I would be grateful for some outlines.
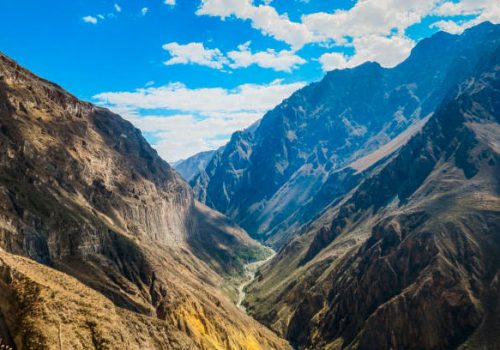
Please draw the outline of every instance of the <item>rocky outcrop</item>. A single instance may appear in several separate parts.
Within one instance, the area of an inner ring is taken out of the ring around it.
[[[0,149],[0,227],[1,293],[9,299],[0,305],[0,334],[7,334],[11,344],[17,348],[45,349],[57,346],[59,327],[69,348],[131,348],[276,349],[287,348],[286,343],[241,312],[228,298],[233,286],[227,281],[243,272],[244,263],[261,257],[266,251],[228,219],[195,201],[191,189],[169,165],[163,161],[131,124],[109,111],[78,100],[57,86],[35,76],[0,54]],[[94,300],[96,304],[95,315],[90,314]],[[30,261],[10,254],[28,257]]]
[[[231,217],[254,237],[280,248],[301,226],[310,221],[328,205],[352,189],[353,183],[339,184],[325,204],[324,195],[330,191],[332,181],[346,168],[385,145],[416,123],[432,114],[452,87],[468,75],[481,58],[481,53],[488,50],[488,42],[498,37],[499,27],[486,22],[461,36],[439,33],[417,45],[408,59],[395,68],[385,69],[374,63],[367,63],[355,68],[329,72],[320,82],[314,83],[298,91],[263,117],[258,126],[234,134],[220,155],[213,157],[203,173],[191,182],[199,199]],[[366,174],[358,177],[357,184]]]
[[[500,241],[500,185],[498,175],[500,171],[500,70],[500,37],[481,44],[486,50],[474,53],[480,56],[475,66],[467,68],[469,76],[451,90],[442,104],[419,133],[412,137],[408,143],[373,168],[352,191],[330,207],[278,253],[260,272],[260,276],[250,287],[247,309],[257,318],[287,338],[300,349],[497,349],[499,341],[498,292]],[[484,26],[472,30],[484,30]]]

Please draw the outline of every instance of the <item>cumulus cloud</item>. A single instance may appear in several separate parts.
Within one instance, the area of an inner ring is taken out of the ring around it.
[[[452,33],[459,33],[464,30],[485,21],[490,21],[494,23],[500,23],[500,7],[497,0],[463,0],[458,2],[447,1],[441,4],[434,11],[434,15],[445,17],[464,16],[473,16],[473,18],[467,21],[458,21],[456,26],[452,24],[451,20],[446,21],[442,20],[431,25]]]
[[[304,24],[291,21],[286,14],[279,14],[274,7],[266,4],[255,6],[251,0],[202,0],[201,4],[196,13],[199,15],[205,15],[218,17],[225,19],[232,16],[244,20],[249,20],[254,28],[260,30],[263,34],[271,36],[278,40],[283,41],[289,44],[295,49],[301,48],[302,46],[315,40],[314,36],[311,32]]]
[[[143,16],[144,16],[148,13],[149,9],[147,7],[143,7],[141,10],[142,17]]]
[[[324,71],[328,71],[336,69],[343,69],[348,67],[348,62],[349,58],[345,55],[342,53],[337,52],[333,52],[331,53],[326,53],[321,56],[320,56],[319,60],[322,66],[323,70]]]
[[[240,45],[237,50],[230,51],[225,55],[218,49],[210,49],[205,47],[203,43],[196,42],[183,45],[175,42],[163,45],[163,47],[172,57],[164,63],[167,65],[182,64],[196,64],[218,69],[226,67],[233,68],[245,68],[251,65],[257,65],[263,68],[269,68],[278,71],[290,72],[295,68],[307,62],[292,51],[286,50],[276,51],[272,48],[265,51],[253,52],[249,48],[250,42]]]
[[[153,145],[164,159],[171,162],[186,158],[201,151],[216,149],[228,142],[230,136],[234,131],[243,129],[250,125],[261,117],[262,115],[258,113],[239,113],[228,115],[221,113],[210,113],[203,118],[188,114],[181,114],[169,116],[155,116],[153,115],[142,117],[131,116],[125,117],[130,121],[138,128],[147,133],[152,133],[157,140]]]
[[[395,35],[390,37],[372,35],[356,38],[352,41],[355,48],[355,54],[350,57],[340,53],[327,53],[322,55],[319,59],[324,71],[336,69],[350,68],[355,67],[365,62],[370,61],[377,62],[385,67],[392,67],[398,64],[408,57],[415,44],[414,41],[404,36]]]
[[[183,64],[196,64],[221,69],[224,65],[226,61],[224,56],[219,49],[211,49],[205,48],[203,43],[197,42],[190,43],[183,45],[176,42],[174,42],[163,45],[163,49],[169,52],[171,58],[163,63],[166,65]]]
[[[353,42],[356,50],[354,56],[349,61],[349,66],[355,66],[367,61],[375,61],[386,67],[393,67],[408,57],[415,44],[415,42],[407,37],[398,35],[395,35],[390,37],[380,36],[364,36],[359,38],[355,38]]]
[[[463,0],[458,2],[447,1],[442,3],[435,9],[434,14],[440,16],[448,17],[452,16],[469,15],[484,15],[484,17],[493,17],[499,13],[500,11],[497,0]]]
[[[303,15],[300,22],[293,22],[284,14],[279,14],[276,9],[268,4],[255,5],[252,0],[202,0],[197,15],[217,16],[224,20],[229,17],[233,17],[250,21],[251,25],[262,32],[290,45],[296,51],[306,44],[319,42],[330,43],[339,46],[354,46],[355,54],[352,58],[332,53],[324,55],[319,59],[325,69],[333,67],[349,67],[363,62],[362,60],[376,60],[384,66],[391,66],[398,63],[408,55],[414,42],[405,37],[405,30],[410,26],[419,22],[433,11],[444,1],[442,0],[359,0],[350,9],[342,10],[337,10],[331,13],[321,12]],[[276,58],[277,52],[268,53],[264,52],[257,56],[242,51],[231,54],[243,62],[253,59],[263,61],[272,55]],[[282,51],[280,59],[284,61],[293,57],[296,66],[299,61],[292,51]]]
[[[332,13],[326,13],[322,12],[306,15],[302,17],[302,21],[306,26],[310,30],[316,35],[325,38],[329,38],[341,43],[348,37],[355,38],[357,37],[379,35],[377,36],[388,36],[397,33],[401,35],[410,26],[420,22],[422,18],[428,15],[443,0],[360,0],[351,8],[347,10],[337,10]]]
[[[466,29],[463,22],[457,22],[450,20],[440,20],[430,25],[430,28],[436,28],[442,31],[444,31],[453,34],[459,34],[463,32],[465,28]]]
[[[96,17],[92,16],[86,16],[82,18],[83,21],[87,23],[93,24],[97,24],[97,20],[98,21]]]
[[[289,44],[296,50],[309,43],[332,40],[340,44],[346,43],[346,38],[358,37],[368,35],[392,35],[395,31],[401,35],[405,29],[414,24],[420,22],[422,18],[430,13],[442,0],[359,0],[352,8],[345,10],[337,10],[332,13],[319,12],[302,16],[301,22],[292,22],[286,14],[279,14],[276,9],[268,4],[260,5],[254,5],[253,0],[203,0],[197,12],[198,15],[218,16],[222,19],[233,17],[250,21],[252,26],[264,33]]]
[[[191,89],[181,83],[173,83],[160,87],[141,88],[131,92],[104,92],[93,97],[101,104],[112,106],[147,109],[162,109],[195,112],[234,112],[246,110],[260,111],[268,109],[276,105],[284,98],[303,85],[303,83],[284,84],[279,79],[269,84],[243,84],[232,90],[221,88],[203,88]]]
[[[166,0],[163,2],[167,5],[171,6],[175,6],[176,2],[176,0]]]
[[[114,4],[115,11],[119,13],[123,11],[122,10],[121,7],[117,4]]]
[[[254,64],[264,68],[268,68],[280,71],[290,72],[298,66],[307,63],[304,59],[297,55],[292,51],[285,50],[277,51],[270,49],[263,51],[252,53],[249,48],[250,42],[244,44],[239,46],[237,50],[231,51],[227,53],[227,57],[231,60],[230,67],[235,68],[247,67]]]
[[[159,87],[142,88],[129,92],[104,92],[93,97],[99,105],[105,106],[122,115],[143,131],[154,135],[156,141],[155,146],[162,157],[169,161],[173,161],[184,158],[198,152],[219,147],[226,142],[232,132],[247,127],[260,118],[268,110],[272,108],[296,90],[304,86],[303,82],[286,84],[278,80],[268,84],[244,84],[230,90],[222,88],[205,88],[191,89],[180,83],[174,83]],[[158,115],[158,111],[163,111],[165,115]],[[156,113],[147,113],[152,109]]]

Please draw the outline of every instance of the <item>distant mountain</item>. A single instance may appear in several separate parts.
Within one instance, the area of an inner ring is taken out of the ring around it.
[[[299,235],[284,246],[274,258],[262,268],[248,291],[247,308],[256,318],[290,340],[297,349],[497,349],[500,341],[500,28],[487,23],[469,30],[460,38],[439,34],[438,39],[452,40],[465,46],[463,52],[454,58],[456,66],[451,72],[462,78],[448,93],[427,123],[402,148],[364,159],[362,179],[337,201],[330,204],[317,219],[302,229]],[[409,61],[416,60],[415,54],[423,50],[420,44]],[[434,46],[435,37],[423,44]],[[432,75],[424,64],[424,73]]]
[[[300,90],[264,116],[258,127],[235,133],[222,152],[212,158],[202,173],[190,181],[199,200],[229,216],[256,238],[278,248],[282,246],[306,223],[311,221],[328,206],[353,189],[366,175],[362,170],[384,157],[383,148],[378,155],[372,153],[385,145],[385,152],[400,146],[419,129],[440,104],[451,88],[470,74],[491,41],[498,37],[499,29],[490,23],[485,23],[458,36],[440,32],[428,39],[423,40],[416,46],[407,60],[393,69],[385,69],[374,63],[367,63],[355,68],[329,72],[324,79]]]
[[[212,150],[198,153],[186,159],[178,161],[172,164],[172,165],[187,182],[191,181],[193,178],[203,172],[208,162],[212,159],[217,150]]]
[[[109,111],[78,100],[57,86],[35,76],[0,53],[0,211],[0,342],[21,349],[266,349],[287,349],[286,343],[238,309],[230,299],[236,288],[231,281],[244,274],[244,263],[266,256],[266,250],[225,217],[194,200],[192,190],[169,165],[160,158],[133,125]]]

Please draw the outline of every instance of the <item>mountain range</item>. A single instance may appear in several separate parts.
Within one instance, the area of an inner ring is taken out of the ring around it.
[[[231,140],[214,156],[202,172],[191,181],[197,198],[209,206],[229,216],[255,238],[279,249],[306,223],[310,221],[330,203],[341,198],[362,180],[365,169],[411,137],[437,108],[451,89],[471,73],[484,51],[491,49],[491,42],[498,37],[498,29],[492,30],[490,23],[467,31],[462,35],[453,35],[441,32],[418,43],[407,60],[392,69],[383,68],[377,63],[369,62],[355,68],[329,72],[321,81],[309,85],[298,91],[264,116],[258,125],[232,135]]]
[[[467,78],[455,86],[420,131],[403,146],[370,168],[363,180],[337,203],[330,206],[281,249],[275,258],[263,268],[250,288],[247,309],[259,320],[287,338],[300,349],[496,349],[500,343],[500,259],[500,61],[500,35],[489,41]],[[477,31],[498,32],[498,28],[488,25],[473,29],[466,36]]]
[[[111,111],[77,99],[59,86],[38,77],[0,53],[0,203],[0,345],[12,349],[205,349],[210,350],[363,349],[498,349],[500,335],[500,26],[485,22],[455,36],[441,32],[419,42],[406,61],[391,69],[369,62],[355,68],[331,71],[321,80],[299,90],[246,130],[235,132],[225,146],[174,164],[177,170],[162,160],[133,125]]]

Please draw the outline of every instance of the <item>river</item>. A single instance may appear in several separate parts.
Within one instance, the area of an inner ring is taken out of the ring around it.
[[[245,278],[243,282],[239,285],[238,290],[238,299],[236,305],[245,312],[246,310],[242,304],[245,299],[246,295],[245,288],[253,282],[256,276],[257,270],[258,272],[259,267],[274,257],[275,253],[274,250],[271,255],[265,259],[246,264],[244,268],[245,270]]]

